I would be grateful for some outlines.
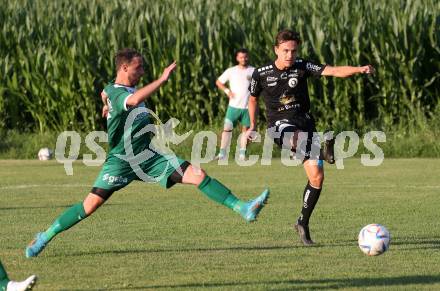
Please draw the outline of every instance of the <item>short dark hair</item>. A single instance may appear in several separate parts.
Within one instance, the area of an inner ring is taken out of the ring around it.
[[[116,71],[118,71],[123,64],[130,64],[133,59],[137,57],[143,58],[142,57],[142,56],[139,52],[132,48],[125,48],[118,51],[115,56],[115,61]]]
[[[281,43],[289,41],[296,41],[298,45],[299,44],[301,43],[300,34],[292,30],[291,30],[286,29],[281,31],[276,35],[275,42],[275,46],[279,46]]]
[[[236,57],[237,57],[239,53],[243,53],[248,54],[248,50],[245,48],[241,48],[237,50],[236,49],[235,56]]]

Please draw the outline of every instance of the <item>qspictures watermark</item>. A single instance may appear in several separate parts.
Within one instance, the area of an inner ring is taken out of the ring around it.
[[[173,118],[164,123],[150,110],[144,108],[132,110],[125,124],[125,131],[130,133],[130,127],[138,116],[147,110],[149,115],[157,120],[155,124],[150,124],[135,134],[132,138],[152,133],[154,137],[146,149],[140,153],[134,154],[132,146],[132,139],[131,134],[126,134],[124,138],[125,155],[117,155],[121,160],[128,163],[139,178],[147,182],[153,182],[159,180],[162,176],[150,177],[138,166],[150,158],[156,153],[165,154],[170,158],[168,166],[178,169],[177,157],[171,148],[172,145],[177,146],[190,137],[194,131],[187,132],[181,135],[176,134],[175,129],[181,121]],[[73,175],[73,162],[78,159],[82,142],[80,134],[74,131],[64,131],[57,138],[55,157],[58,162],[63,164],[67,175]],[[190,163],[200,168],[202,164],[212,162],[216,158],[218,137],[214,131],[201,131],[193,134]],[[252,143],[263,143],[262,153],[249,155],[245,160],[239,159],[239,141],[243,133],[237,138],[237,147],[235,151],[234,161],[238,166],[247,167],[255,165],[259,163],[264,166],[271,166],[273,159],[273,151],[276,146],[273,134],[268,128],[263,136],[255,131]],[[378,144],[386,142],[386,134],[381,131],[370,131],[363,135],[362,140],[366,152],[362,153],[360,159],[362,166],[380,166],[384,160],[384,152]],[[358,152],[361,138],[355,131],[342,131],[335,136],[335,163],[337,169],[344,169],[344,160],[352,157]],[[92,131],[84,139],[85,145],[93,154],[84,154],[82,161],[87,166],[100,166],[105,162],[106,154],[104,149],[99,143],[107,142],[109,136],[103,131]],[[296,151],[292,153],[291,146],[281,148],[281,163],[286,166],[300,166],[303,162],[305,157],[308,134],[299,132],[296,143]],[[313,137],[311,156],[318,156],[325,139],[333,138],[333,132],[314,132]],[[228,165],[230,161],[226,158],[217,161],[218,165]],[[227,155],[231,153],[230,142],[227,148]],[[288,144],[290,140],[285,140],[283,144]]]

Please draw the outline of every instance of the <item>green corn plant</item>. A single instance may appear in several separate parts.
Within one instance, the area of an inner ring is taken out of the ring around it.
[[[148,101],[164,122],[172,116],[181,120],[184,126],[205,128],[221,123],[227,106],[227,99],[215,88],[215,81],[224,69],[234,64],[233,53],[240,47],[248,47],[254,67],[274,59],[273,46],[274,36],[281,28],[291,28],[300,32],[303,40],[300,56],[333,65],[362,65],[370,63],[376,67],[378,73],[372,77],[356,76],[346,80],[331,78],[310,81],[309,88],[312,101],[312,111],[319,116],[318,128],[369,128],[373,124],[385,128],[397,124],[421,126],[434,117],[438,104],[440,72],[439,18],[440,4],[435,0],[380,1],[343,0],[301,1],[275,0],[249,1],[215,0],[211,1],[193,0],[138,1],[111,0],[67,1],[19,0],[15,1],[1,0],[0,19],[0,126],[9,129],[18,128],[42,132],[74,129],[84,131],[100,129],[103,123],[100,116],[101,103],[99,92],[115,75],[113,58],[116,51],[124,47],[135,47],[143,53],[146,64],[146,74],[142,82],[150,82],[160,75],[164,67],[175,60],[179,63],[173,79]]]

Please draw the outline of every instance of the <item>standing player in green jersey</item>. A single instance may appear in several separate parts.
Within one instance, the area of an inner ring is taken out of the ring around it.
[[[114,82],[106,86],[102,94],[104,101],[108,101],[108,110],[102,112],[107,115],[107,120],[109,151],[105,162],[97,178],[91,191],[86,197],[84,201],[74,205],[61,214],[45,232],[38,233],[35,238],[26,249],[26,257],[36,257],[56,235],[68,229],[92,214],[98,208],[116,191],[126,186],[134,180],[158,181],[161,186],[169,188],[177,183],[190,184],[197,186],[199,190],[211,199],[229,208],[238,213],[248,222],[254,221],[268,199],[270,191],[266,190],[256,198],[247,202],[242,201],[235,197],[229,189],[215,179],[208,176],[204,171],[173,155],[161,153],[150,146],[151,139],[148,130],[154,127],[149,118],[150,114],[145,106],[144,101],[166,82],[176,66],[175,62],[165,68],[160,78],[137,90],[135,87],[144,74],[143,59],[140,53],[133,49],[123,49],[116,54],[115,62],[116,66],[116,78]]]
[[[32,289],[36,282],[37,278],[34,274],[26,279],[26,280],[19,282],[9,280],[8,276],[0,260],[0,291],[21,291],[32,290]]]
[[[220,151],[217,157],[220,160],[227,157],[226,149],[230,143],[230,139],[234,126],[239,122],[242,127],[242,132],[246,133],[250,126],[250,122],[248,108],[248,102],[250,94],[248,89],[254,69],[255,68],[249,65],[248,49],[241,48],[236,52],[235,57],[238,64],[225,70],[216,82],[217,87],[221,90],[228,96],[229,100],[228,108],[226,114],[221,140]],[[239,157],[240,161],[245,159],[247,140],[247,135],[243,134],[240,142]],[[229,84],[229,88],[224,85],[228,82]]]

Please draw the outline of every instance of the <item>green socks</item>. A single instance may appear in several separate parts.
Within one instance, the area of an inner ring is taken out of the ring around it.
[[[58,217],[52,225],[47,229],[45,233],[49,242],[53,237],[59,233],[68,229],[87,217],[82,202],[72,206],[66,210],[63,214]]]
[[[232,194],[230,190],[218,181],[208,176],[207,175],[198,187],[201,191],[203,193],[211,199],[218,203],[223,205],[235,211],[235,212],[239,212],[244,202],[240,200]]]
[[[0,260],[0,291],[5,291],[7,287],[7,285],[9,281],[9,279],[7,275],[6,271],[3,266]]]

